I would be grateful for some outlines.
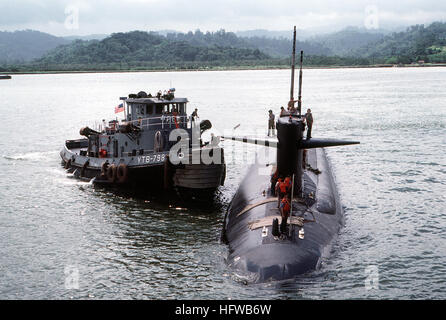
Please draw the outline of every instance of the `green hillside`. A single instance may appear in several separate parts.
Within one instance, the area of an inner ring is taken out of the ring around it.
[[[71,68],[76,70],[83,69],[97,69],[110,68],[115,69],[138,68],[153,68],[157,67],[166,68],[187,67],[194,68],[205,65],[214,66],[220,65],[225,66],[232,65],[236,66],[243,62],[254,65],[256,61],[269,59],[269,56],[256,49],[227,47],[223,41],[221,45],[217,43],[207,46],[193,45],[185,41],[167,38],[156,34],[139,31],[124,33],[116,33],[100,41],[96,40],[87,41],[77,40],[68,45],[61,46],[51,51],[41,58],[34,61],[31,67],[38,68],[67,70]]]
[[[378,41],[365,46],[353,52],[353,55],[389,63],[409,63],[424,60],[425,62],[442,63],[446,63],[446,53],[445,49],[446,43],[446,23],[435,22],[426,27],[423,25],[417,25],[409,27],[406,31],[391,34]]]
[[[220,30],[216,32],[208,32],[204,33],[197,29],[195,32],[181,33],[169,33],[166,35],[167,39],[175,41],[184,41],[190,43],[191,45],[203,47],[216,46],[225,46],[237,48],[243,48],[258,49],[271,57],[278,58],[289,57],[292,49],[292,40],[285,38],[273,38],[262,36],[252,36],[246,37],[238,36],[232,32],[227,32],[224,30]],[[303,41],[296,41],[296,50],[298,51],[302,50],[309,55],[332,55],[332,52],[326,47],[317,42]]]

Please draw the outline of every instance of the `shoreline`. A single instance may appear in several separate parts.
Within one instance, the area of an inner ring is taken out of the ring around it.
[[[0,72],[1,75],[31,75],[54,74],[78,74],[101,73],[115,73],[160,72],[188,72],[211,71],[241,71],[264,70],[288,70],[290,66],[270,66],[248,67],[220,67],[204,68],[188,69],[184,68],[180,69],[156,69],[134,70],[130,69],[120,70],[95,70],[63,71],[28,71],[12,72],[4,71]],[[399,65],[382,64],[372,65],[355,65],[339,66],[335,65],[329,66],[304,66],[303,69],[340,69],[383,68],[409,68],[432,67],[446,67],[446,63],[440,63],[438,64],[425,64],[421,65],[417,64]]]

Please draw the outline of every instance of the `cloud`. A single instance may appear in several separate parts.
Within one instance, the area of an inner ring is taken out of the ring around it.
[[[406,0],[382,1],[351,1],[347,0],[331,1],[317,0],[307,1],[285,0],[178,0],[67,0],[0,0],[0,11],[2,15],[0,22],[0,30],[35,29],[59,35],[105,33],[134,30],[154,30],[167,29],[183,31],[199,29],[204,30],[217,30],[222,28],[231,31],[254,29],[287,30],[296,25],[301,29],[342,28],[350,25],[363,26],[366,15],[365,9],[371,4],[378,9],[380,26],[389,27],[431,22],[437,20],[443,20],[446,15],[446,2]],[[65,9],[69,6],[75,6],[79,11],[79,29],[67,29],[64,21],[68,18]]]

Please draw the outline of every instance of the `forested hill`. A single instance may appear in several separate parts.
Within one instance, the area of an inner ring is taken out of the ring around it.
[[[420,25],[411,26],[405,31],[392,34],[384,37],[377,42],[373,42],[354,51],[352,55],[358,56],[370,59],[373,61],[382,61],[388,63],[409,63],[423,60],[426,62],[446,62],[446,23],[434,22],[428,26]]]
[[[193,45],[202,47],[217,46],[224,46],[238,48],[246,48],[257,49],[273,57],[289,57],[292,49],[292,40],[283,37],[277,38],[272,38],[264,36],[248,36],[250,37],[238,36],[232,32],[227,32],[223,29],[216,32],[208,32],[204,33],[199,30],[194,32],[182,33],[167,33],[166,35],[167,39],[175,41],[184,41]],[[296,50],[298,51],[302,50],[309,55],[332,55],[331,51],[321,43],[306,41],[296,41]]]
[[[223,65],[227,62],[235,63],[245,61],[253,61],[269,59],[269,56],[257,49],[243,48],[236,48],[228,46],[224,43],[217,43],[206,46],[194,45],[188,42],[164,37],[157,34],[139,31],[125,33],[116,33],[100,41],[96,40],[87,41],[77,40],[70,44],[61,46],[49,52],[44,56],[33,63],[35,65],[48,67],[65,65],[66,67],[70,66],[81,67],[89,69],[99,66],[105,66],[113,68],[121,68],[143,66],[148,67],[152,66],[169,67],[183,66],[186,61],[192,65],[205,62],[217,65]]]

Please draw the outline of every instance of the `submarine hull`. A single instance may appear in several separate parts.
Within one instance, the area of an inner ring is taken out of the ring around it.
[[[278,207],[278,200],[271,192],[270,174],[276,169],[271,165],[254,164],[249,170],[232,201],[225,218],[223,233],[223,240],[229,245],[228,265],[240,275],[252,282],[280,281],[293,278],[299,275],[319,268],[323,259],[329,255],[332,243],[343,224],[343,214],[329,163],[324,149],[312,149],[306,151],[305,168],[302,175],[303,183],[303,197],[293,201],[291,216],[288,219],[286,237],[282,239],[272,236],[273,220],[277,218],[281,223],[281,217]]]

